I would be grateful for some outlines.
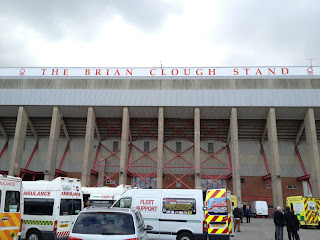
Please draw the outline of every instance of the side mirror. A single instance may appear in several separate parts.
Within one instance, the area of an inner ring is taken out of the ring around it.
[[[153,230],[153,227],[149,225],[147,225],[144,229],[144,230],[149,231]]]

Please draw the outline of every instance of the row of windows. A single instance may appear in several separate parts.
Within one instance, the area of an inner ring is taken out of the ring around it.
[[[181,153],[182,151],[182,142],[176,142],[176,153]],[[150,143],[147,141],[144,142],[144,147],[143,151],[147,153],[150,151]],[[117,141],[113,141],[113,152],[118,152],[119,150],[119,142]],[[208,153],[214,153],[214,150],[213,143],[208,143],[208,147],[207,149]]]
[[[29,215],[41,215],[52,216],[53,212],[54,203],[54,199],[27,198],[25,199],[24,200],[24,214]],[[73,215],[77,215],[81,210],[81,200],[79,199],[61,199],[60,206],[60,216]]]
[[[157,182],[157,178],[148,177],[143,180],[139,177],[133,177],[130,184],[140,188],[147,189],[151,188],[156,187]],[[227,180],[221,179],[214,181],[211,179],[201,179],[201,187],[203,188],[210,189],[214,189],[227,188]],[[179,188],[181,188],[183,184],[179,181],[176,182],[176,187]],[[190,178],[189,181],[192,180],[192,178]]]
[[[298,185],[287,185],[287,189],[298,189]],[[267,184],[266,187],[269,189],[271,189],[271,184]]]

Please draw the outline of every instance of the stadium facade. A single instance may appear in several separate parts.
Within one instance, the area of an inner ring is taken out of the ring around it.
[[[57,176],[79,177],[85,186],[113,186],[125,184],[146,188],[213,188],[228,187],[243,205],[255,200],[266,200],[270,206],[283,205],[283,201],[287,196],[300,195],[320,196],[320,169],[318,132],[320,128],[320,67],[286,67],[173,68],[0,68],[0,169],[3,174],[21,176],[24,180],[51,179]]]

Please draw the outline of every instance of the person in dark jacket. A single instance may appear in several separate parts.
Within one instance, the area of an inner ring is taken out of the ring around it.
[[[245,222],[250,223],[251,211],[251,210],[248,205],[245,212],[246,220],[247,221]]]
[[[297,224],[296,222],[294,213],[290,211],[290,207],[288,206],[287,206],[285,211],[284,218],[285,223],[287,227],[288,237],[289,240],[293,239],[294,240],[299,240],[299,235],[297,233]]]
[[[235,233],[237,228],[238,228],[238,232],[241,232],[240,229],[241,213],[241,211],[239,207],[236,207],[233,212],[234,218],[234,223],[235,229],[234,228]]]
[[[284,217],[281,211],[281,207],[279,206],[278,205],[277,210],[274,211],[274,223],[276,228],[275,231],[275,239],[278,240],[283,240],[283,231],[284,221]]]
[[[243,223],[243,219],[244,213],[243,205],[242,204],[240,210],[241,214],[241,218],[239,219],[241,219],[241,223]]]

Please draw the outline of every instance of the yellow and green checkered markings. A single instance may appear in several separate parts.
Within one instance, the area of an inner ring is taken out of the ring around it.
[[[36,225],[53,225],[53,221],[43,221],[27,220],[23,220],[23,224]]]

